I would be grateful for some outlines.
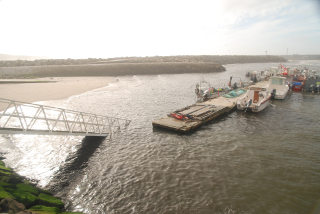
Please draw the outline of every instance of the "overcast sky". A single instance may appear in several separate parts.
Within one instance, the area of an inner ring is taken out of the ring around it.
[[[46,56],[54,58],[103,58],[129,56],[141,56],[196,55],[266,55],[281,55],[290,54],[320,54],[320,0],[314,0],[206,0],[182,1],[168,0],[155,1],[149,0],[0,0],[0,53],[4,54],[19,55]]]

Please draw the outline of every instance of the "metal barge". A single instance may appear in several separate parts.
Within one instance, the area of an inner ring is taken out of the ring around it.
[[[236,107],[236,101],[240,98],[246,94],[242,94],[241,96],[235,98],[231,98],[219,97],[215,99],[201,103],[197,103],[175,111],[167,116],[163,118],[156,120],[152,122],[153,127],[159,127],[172,130],[183,133],[187,133],[194,129],[219,116],[230,111]],[[188,115],[192,117],[189,119],[183,119],[179,120],[171,116],[173,114]]]

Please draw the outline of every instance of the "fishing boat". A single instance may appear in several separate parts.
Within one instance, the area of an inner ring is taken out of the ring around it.
[[[281,63],[281,64],[278,65],[278,67],[272,67],[268,69],[270,70],[267,70],[269,74],[269,76],[274,76],[278,75],[286,77],[286,76],[290,76],[294,75],[294,72],[297,72],[297,69],[294,69],[294,70],[289,67],[286,66]]]
[[[291,88],[294,91],[302,91],[303,88],[306,81],[306,76],[304,75],[295,75],[293,78],[293,80]]]
[[[197,100],[198,102],[202,102],[210,100],[218,97],[227,93],[232,89],[228,88],[220,87],[217,88],[213,87],[207,82],[203,80],[198,83],[197,83],[196,87],[195,92],[197,96]]]
[[[232,90],[236,89],[241,88],[243,87],[243,83],[240,77],[236,77],[230,76],[230,79],[228,83],[229,88],[233,89]]]
[[[286,96],[289,90],[289,86],[286,81],[286,78],[281,76],[273,76],[269,78],[269,92],[271,92],[271,97],[274,99],[284,99]]]
[[[246,71],[246,72],[245,76],[250,78],[250,80],[254,83],[256,83],[264,80],[265,78],[265,71],[257,72],[259,71]]]
[[[263,86],[259,87],[254,85],[255,86],[250,86],[249,89],[244,97],[244,98],[238,100],[237,103],[237,109],[239,110],[255,112],[259,112],[266,108],[268,104],[271,97],[271,93],[266,89],[268,89],[268,85]]]
[[[317,84],[311,84],[309,87],[309,91],[313,93],[315,92],[316,93],[320,93],[320,82],[315,83]]]

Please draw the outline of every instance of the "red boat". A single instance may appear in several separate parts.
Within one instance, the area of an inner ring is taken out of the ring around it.
[[[297,77],[294,77],[293,79],[292,86],[292,90],[295,91],[302,91],[306,80],[306,77],[301,75]]]
[[[292,85],[292,90],[295,91],[302,91],[303,87],[301,82],[293,82]]]

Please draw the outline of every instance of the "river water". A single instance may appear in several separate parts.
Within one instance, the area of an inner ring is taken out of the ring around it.
[[[320,95],[306,92],[290,92],[285,100],[272,100],[269,106],[260,113],[247,113],[236,111],[204,125],[191,134],[184,135],[161,129],[153,129],[152,121],[163,117],[172,111],[193,104],[195,100],[194,86],[203,78],[215,86],[227,85],[230,75],[243,78],[246,70],[261,70],[278,65],[274,63],[263,63],[261,64],[240,64],[226,65],[227,71],[218,73],[136,76],[119,77],[120,81],[112,83],[108,86],[62,100],[39,102],[43,104],[104,115],[125,118],[133,120],[128,128],[114,135],[112,140],[76,137],[21,135],[3,135],[0,139],[1,150],[6,158],[5,162],[19,173],[33,179],[38,180],[38,185],[49,189],[62,198],[69,210],[90,213],[314,213],[319,208],[320,192],[320,126],[319,119]],[[320,70],[320,61],[291,61],[287,65],[302,67],[306,66]]]

